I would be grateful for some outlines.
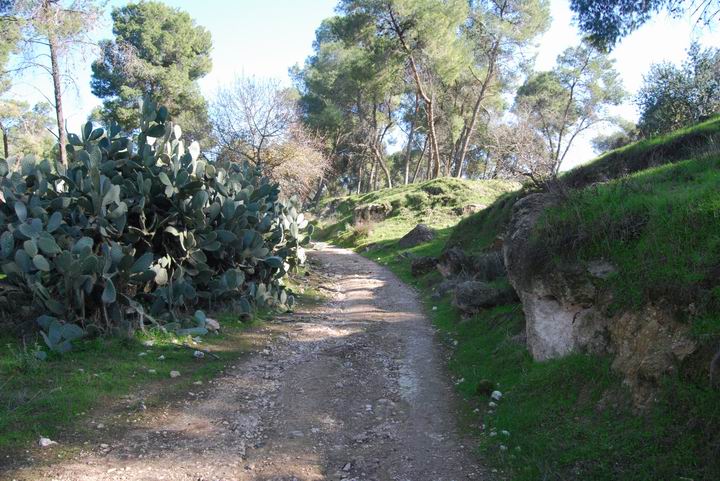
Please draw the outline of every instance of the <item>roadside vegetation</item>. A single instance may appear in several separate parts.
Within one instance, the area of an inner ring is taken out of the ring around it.
[[[228,363],[244,354],[251,346],[243,337],[243,331],[268,317],[268,312],[257,313],[252,322],[242,321],[236,313],[218,313],[216,318],[222,327],[221,333],[201,337],[180,337],[155,330],[125,338],[109,337],[76,341],[73,351],[63,355],[53,354],[43,361],[38,360],[33,353],[34,349],[41,348],[42,339],[38,336],[29,336],[21,343],[14,337],[1,338],[0,375],[0,452],[7,453],[21,449],[38,440],[41,436],[56,440],[59,433],[71,437],[88,427],[84,420],[113,413],[122,397],[129,396],[132,411],[140,411],[166,401],[168,397],[189,387],[195,382],[206,382],[224,369]],[[171,371],[176,371],[181,375],[171,379]]]

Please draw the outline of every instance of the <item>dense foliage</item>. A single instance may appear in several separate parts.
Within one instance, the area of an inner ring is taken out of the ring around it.
[[[175,120],[181,123],[192,140],[203,140],[208,136],[207,103],[195,82],[210,71],[212,64],[210,53],[212,46],[211,34],[204,28],[197,25],[190,15],[185,12],[156,1],[144,1],[115,8],[112,13],[114,39],[100,41],[101,56],[92,64],[92,79],[91,84],[93,93],[104,101],[100,117],[104,120],[114,120],[126,129],[138,125],[137,105],[143,97],[148,96],[165,104]]]
[[[504,170],[493,166],[496,156],[490,154],[486,134],[492,121],[502,118],[506,108],[505,95],[514,93],[519,81],[532,66],[527,51],[550,24],[549,4],[546,0],[452,1],[426,0],[341,0],[338,5],[337,16],[324,20],[317,31],[313,55],[307,59],[304,68],[295,71],[305,121],[312,130],[323,133],[336,174],[329,186],[334,191],[368,192],[383,186],[427,180],[441,176],[468,177],[494,176]],[[395,141],[397,130],[404,144],[394,155],[389,153],[388,144]]]
[[[279,199],[279,189],[252,166],[230,165],[226,170],[200,159],[199,145],[195,142],[186,147],[181,138],[181,128],[168,120],[168,111],[149,102],[144,105],[140,133],[135,140],[121,135],[115,126],[107,132],[86,123],[81,136],[70,134],[67,150],[70,161],[67,169],[45,160],[37,162],[31,157],[0,162],[0,187],[4,201],[0,206],[0,266],[7,277],[5,283],[31,299],[38,312],[49,313],[38,320],[48,332],[48,346],[61,350],[84,329],[121,332],[144,327],[146,323],[164,324],[166,329],[192,328],[189,333],[204,333],[204,315],[197,313],[190,325],[183,325],[182,314],[189,307],[231,300],[247,316],[254,305],[291,305],[293,299],[281,285],[281,276],[305,259],[301,245],[309,240],[300,232],[307,225],[294,199],[284,205]],[[12,162],[19,162],[19,169],[11,169]]]
[[[715,48],[703,49],[695,42],[689,49],[687,58],[680,67],[667,62],[653,65],[644,80],[644,84],[638,93],[637,102],[641,112],[639,128],[644,137],[667,133],[680,128],[687,127],[720,112],[720,49]]]

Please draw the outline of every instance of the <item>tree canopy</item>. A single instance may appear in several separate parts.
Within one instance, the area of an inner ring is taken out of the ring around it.
[[[618,74],[613,65],[613,61],[606,55],[588,44],[566,49],[558,58],[555,68],[551,71],[534,73],[517,92],[515,108],[516,113],[521,116],[527,116],[531,124],[545,140],[552,174],[557,175],[572,144],[578,135],[599,123],[612,120],[605,109],[609,106],[619,104],[625,96]]]
[[[207,104],[197,85],[197,80],[209,73],[212,65],[210,54],[212,46],[211,35],[206,29],[195,24],[194,20],[185,12],[156,1],[141,1],[112,10],[113,31],[114,39],[100,42],[101,55],[92,65],[92,78],[91,85],[93,93],[104,100],[102,114],[105,119],[115,121],[125,128],[139,124],[137,105],[146,95],[166,106],[172,115],[185,129],[190,138],[196,139],[205,137],[208,133]]]
[[[639,92],[636,100],[641,113],[638,127],[644,136],[653,136],[691,125],[710,116],[720,113],[720,49],[713,48],[703,49],[695,42],[688,51],[688,56],[680,67],[666,62],[653,65],[644,79],[644,83]]]

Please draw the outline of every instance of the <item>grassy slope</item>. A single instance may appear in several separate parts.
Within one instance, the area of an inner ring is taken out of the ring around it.
[[[437,255],[448,245],[458,245],[471,252],[486,250],[502,233],[519,191],[501,195],[489,208],[462,220],[456,216],[446,217],[441,225],[448,226],[460,220],[456,227],[446,227],[435,241],[404,251],[393,242],[413,226],[417,219],[452,215],[447,212],[403,212],[403,218],[377,224],[369,240],[353,238],[336,225],[325,231],[331,240],[357,249],[380,240],[366,255],[387,266],[423,293],[429,313],[454,351],[449,365],[463,394],[477,409],[470,413],[467,424],[478,433],[484,456],[515,480],[637,480],[675,479],[720,480],[720,394],[708,387],[706,378],[688,376],[689,368],[667,378],[654,405],[640,416],[633,408],[619,378],[609,369],[610,359],[578,355],[542,363],[533,362],[523,345],[511,339],[525,328],[520,305],[501,306],[462,321],[448,299],[432,300],[430,295],[440,276],[435,272],[417,280],[410,275],[410,257],[398,254]],[[566,256],[576,256],[582,259],[608,258],[621,267],[622,274],[610,280],[627,307],[656,294],[658,288],[674,286],[673,292],[696,292],[692,286],[720,276],[718,266],[720,194],[717,157],[705,156],[683,162],[681,156],[704,150],[698,146],[720,132],[720,118],[690,129],[621,149],[568,174],[570,185],[601,177],[621,165],[627,173],[642,169],[650,163],[677,162],[573,194],[573,202],[550,212],[536,239]],[[476,392],[484,380],[492,381],[505,394],[494,415],[487,410],[487,397]],[[696,320],[698,336],[715,339],[719,316],[706,314]],[[620,219],[637,219],[641,216],[645,234],[631,238],[612,226],[629,225]],[[720,292],[716,287],[702,289],[709,307]],[[398,193],[385,190],[381,197],[391,198]],[[346,223],[351,207],[344,210]]]
[[[618,308],[627,309],[636,308],[653,300],[663,299],[683,308],[694,303],[694,310],[712,318],[714,323],[713,334],[720,335],[720,153],[679,162],[642,171],[622,179],[612,181],[595,187],[572,192],[567,202],[546,211],[534,240],[535,246],[546,252],[547,268],[553,269],[558,263],[607,259],[617,266],[618,272],[608,280]]]
[[[458,216],[454,210],[470,204],[483,205],[490,205],[502,194],[519,187],[518,183],[505,181],[494,181],[472,182],[454,179],[437,179],[422,183],[381,190],[363,195],[354,195],[337,199],[338,205],[335,212],[329,218],[323,219],[316,237],[322,239],[331,239],[335,244],[351,247],[362,247],[370,244],[381,243],[400,238],[419,223],[423,223],[438,230],[442,238],[446,237],[457,222]],[[371,227],[368,235],[358,236],[353,228],[353,209],[366,204],[388,204],[392,209],[390,216],[381,223]],[[321,210],[335,199],[327,199],[320,206]]]
[[[573,188],[580,188],[654,167],[701,156],[709,151],[717,151],[720,147],[720,116],[700,124],[673,132],[666,135],[641,141],[604,154],[593,161],[575,168],[562,175],[564,183]],[[462,220],[458,228],[448,236],[448,245],[457,245],[470,252],[477,252],[489,248],[495,239],[503,233],[511,215],[514,202],[521,196],[523,192],[514,192],[504,196],[484,210]]]

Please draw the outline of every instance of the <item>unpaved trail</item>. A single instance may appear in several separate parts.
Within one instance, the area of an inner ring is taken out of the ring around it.
[[[313,481],[317,480],[396,481],[455,481],[487,478],[473,455],[472,445],[458,433],[453,389],[444,368],[442,352],[415,293],[386,269],[350,251],[324,246],[311,255],[331,299],[322,305],[298,312],[268,326],[263,332],[274,337],[266,348],[238,362],[211,384],[202,386],[189,399],[153,413],[115,439],[84,447],[71,458],[41,467],[27,467],[9,474],[8,480],[200,480]]]

